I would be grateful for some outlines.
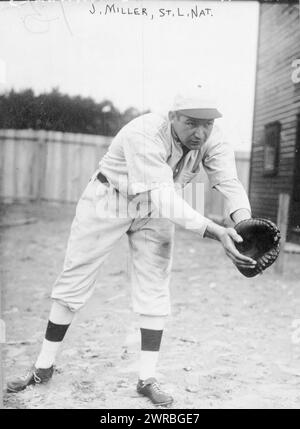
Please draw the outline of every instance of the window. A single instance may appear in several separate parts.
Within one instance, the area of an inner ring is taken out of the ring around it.
[[[265,134],[264,157],[264,175],[269,176],[277,175],[278,172],[279,160],[280,138],[281,126],[280,122],[275,122],[265,125]]]

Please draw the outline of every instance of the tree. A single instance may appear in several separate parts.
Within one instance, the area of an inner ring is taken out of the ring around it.
[[[55,88],[49,93],[43,93],[37,96],[30,88],[19,92],[13,90],[0,96],[0,128],[5,129],[39,129],[88,134],[95,134],[107,136],[114,136],[119,130],[123,126],[131,120],[141,114],[138,110],[132,107],[128,108],[123,114],[115,107],[111,101],[106,99],[97,104],[91,97],[71,96],[60,93],[59,88]]]

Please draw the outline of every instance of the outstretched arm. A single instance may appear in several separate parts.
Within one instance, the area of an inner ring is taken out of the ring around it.
[[[222,142],[221,137],[219,143],[215,143],[212,147],[208,147],[204,155],[203,161],[203,165],[209,179],[212,188],[213,188],[220,192],[225,200],[226,211],[233,221],[236,224],[243,220],[251,218],[251,208],[247,194],[242,184],[238,179],[236,167],[235,156],[233,149],[228,143]]]
[[[243,220],[251,218],[251,209],[248,197],[244,188],[240,181],[236,178],[232,178],[221,182],[214,186],[216,190],[221,193],[224,198],[227,211],[234,223],[236,224]]]
[[[218,240],[222,245],[227,255],[232,261],[235,264],[241,267],[253,267],[257,263],[250,258],[239,253],[234,244],[234,241],[241,243],[242,239],[233,228],[225,228],[216,224],[196,211],[178,195],[173,186],[165,186],[151,191],[151,200],[161,216],[168,218],[175,223],[187,229],[192,230],[199,234],[203,237]]]

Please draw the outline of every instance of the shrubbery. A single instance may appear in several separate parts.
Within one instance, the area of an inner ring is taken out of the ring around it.
[[[61,94],[58,89],[53,89],[52,92],[35,95],[31,89],[18,92],[12,90],[4,95],[0,95],[0,128],[5,129],[40,129],[67,132],[113,136],[118,132],[121,127],[142,113],[133,108],[129,108],[123,113],[116,109],[112,102],[108,100],[97,103],[91,98]]]

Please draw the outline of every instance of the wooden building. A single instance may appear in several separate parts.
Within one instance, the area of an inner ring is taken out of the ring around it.
[[[299,2],[295,4],[287,3],[278,4],[261,3],[260,8],[255,99],[253,130],[253,141],[251,157],[249,194],[254,216],[264,216],[276,221],[278,208],[279,193],[289,193],[290,199],[288,233],[288,239],[295,242],[300,242],[300,29]]]

